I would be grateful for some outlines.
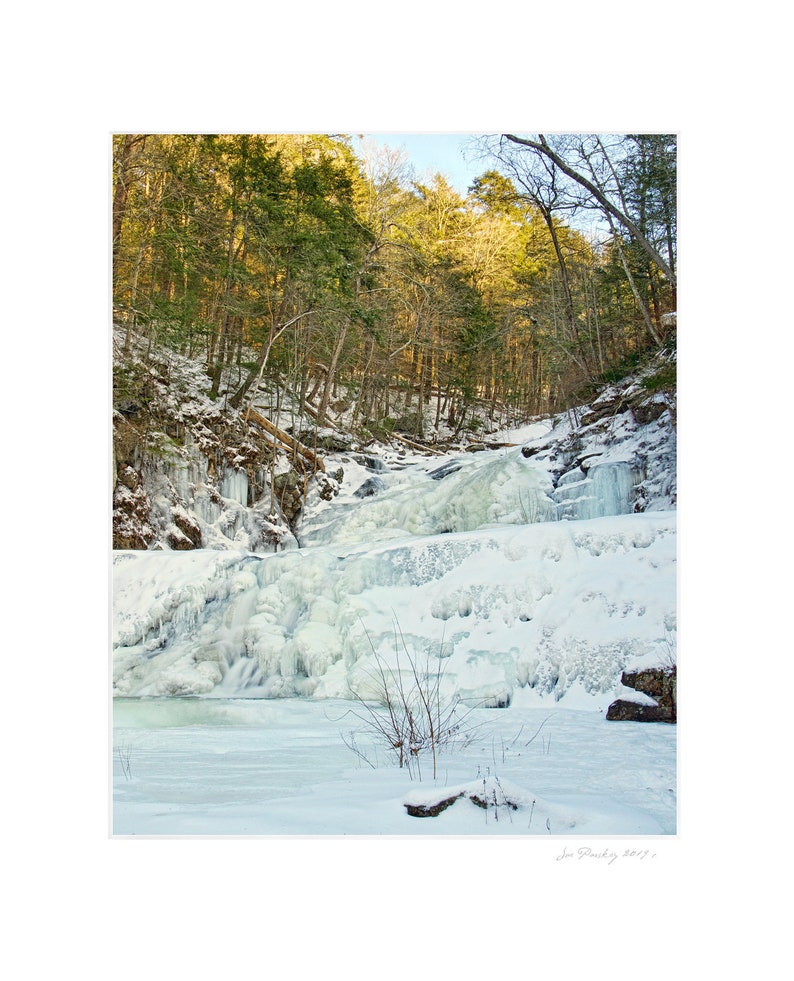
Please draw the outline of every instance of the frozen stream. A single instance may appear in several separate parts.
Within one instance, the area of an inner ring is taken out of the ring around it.
[[[587,835],[668,835],[676,832],[676,726],[607,723],[600,711],[512,706],[505,710],[478,709],[466,720],[472,740],[441,756],[437,783],[425,757],[421,782],[410,779],[352,713],[357,704],[338,700],[184,698],[136,699],[115,699],[113,765],[114,835],[489,835],[498,834]],[[462,799],[436,818],[410,818],[401,802],[407,793],[464,784],[486,774],[524,790],[527,803],[514,812],[504,808],[487,812]]]

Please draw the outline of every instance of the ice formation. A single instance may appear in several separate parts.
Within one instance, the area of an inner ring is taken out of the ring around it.
[[[252,553],[246,523],[249,489],[246,475],[230,470],[219,480],[224,508],[196,491],[198,474],[185,472],[179,480],[194,487],[192,503],[205,526],[222,521],[226,548],[187,551],[119,552],[114,555],[114,693],[129,696],[196,695],[245,696],[379,697],[383,665],[396,672],[409,670],[411,662],[441,676],[445,695],[497,706],[515,699],[605,700],[619,691],[624,668],[659,664],[669,647],[676,616],[676,541],[674,436],[666,418],[640,428],[620,416],[593,425],[590,440],[565,425],[536,424],[521,444],[490,451],[433,458],[340,455],[344,472],[330,501],[313,491],[296,528],[298,547],[270,554]]]

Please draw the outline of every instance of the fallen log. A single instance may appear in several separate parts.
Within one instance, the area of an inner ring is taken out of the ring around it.
[[[325,472],[325,468],[323,460],[309,448],[281,429],[253,409],[249,409],[246,414],[247,421],[258,426],[274,438],[284,448],[293,452],[313,469]]]
[[[492,450],[515,447],[521,444],[509,442],[494,442],[482,440],[476,440],[468,443],[465,449],[468,452],[476,452],[482,450]]]
[[[396,440],[416,450],[436,455],[444,455],[444,453],[429,446],[416,443],[393,432],[388,434],[388,438],[391,439]]]

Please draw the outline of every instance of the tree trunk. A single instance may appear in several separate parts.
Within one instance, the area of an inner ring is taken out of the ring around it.
[[[223,318],[222,324],[218,336],[215,365],[212,377],[212,383],[210,393],[210,397],[214,399],[218,396],[221,377],[226,360],[226,350],[229,327],[229,317],[227,313]]]
[[[325,471],[324,461],[312,450],[249,407],[248,414],[249,421],[259,426],[276,440],[283,448],[288,449],[301,459],[304,464],[310,465],[311,469]]]
[[[326,416],[327,408],[330,396],[334,383],[339,360],[346,338],[350,323],[349,317],[344,322],[332,354],[331,361],[326,375],[324,391],[318,411],[318,427],[323,427],[326,423]]]
[[[278,326],[272,325],[268,341],[262,345],[257,363],[251,370],[244,381],[229,401],[230,406],[238,409],[248,392],[254,385],[254,393],[262,378],[272,347],[286,329],[305,317],[310,315],[315,311],[307,310]]]
[[[589,376],[590,373],[586,366],[587,361],[581,345],[575,314],[572,294],[568,274],[567,265],[555,227],[551,211],[543,205],[540,209],[550,234],[560,270],[564,299],[565,317],[571,337],[576,346],[581,358],[580,362]]]
[[[658,347],[662,346],[661,338],[654,328],[648,307],[644,300],[641,296],[627,262],[621,243],[620,237],[616,235],[614,239],[620,258],[630,289],[641,312],[647,328],[653,340]]]

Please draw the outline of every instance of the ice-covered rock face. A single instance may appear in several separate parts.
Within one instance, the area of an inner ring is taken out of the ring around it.
[[[129,437],[131,448],[120,456],[134,458],[135,466],[120,463],[113,501],[113,523],[114,543],[117,548],[179,549],[208,548],[243,548],[259,552],[269,552],[298,545],[275,499],[270,493],[263,495],[261,489],[268,486],[268,473],[263,465],[241,459],[223,460],[212,457],[187,433],[177,443],[160,433],[156,439],[157,451],[137,460],[138,445]]]
[[[270,489],[276,453],[267,441],[255,436],[240,415],[208,397],[206,374],[199,364],[172,352],[154,364],[141,348],[122,354],[126,344],[120,335],[115,349],[119,359],[114,377],[116,409],[113,416],[113,445],[116,480],[113,503],[113,547],[143,549],[244,548],[261,553],[298,545]],[[136,400],[122,393],[128,384],[147,395]]]

